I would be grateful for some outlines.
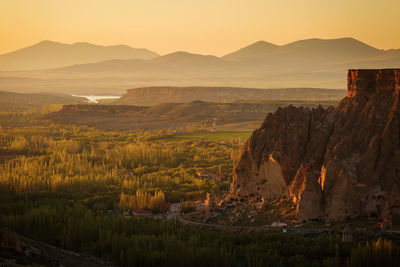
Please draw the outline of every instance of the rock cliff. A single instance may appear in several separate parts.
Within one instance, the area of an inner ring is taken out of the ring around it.
[[[348,93],[336,108],[325,109],[321,107],[311,109],[291,106],[279,109],[273,114],[269,114],[259,129],[255,130],[243,148],[233,172],[233,180],[230,192],[225,201],[236,201],[244,204],[280,198],[289,200],[295,204],[297,218],[301,221],[315,220],[334,221],[364,217],[377,217],[384,226],[390,226],[392,219],[400,215],[400,105],[399,101],[400,81],[400,69],[384,69],[380,70],[348,70]]]

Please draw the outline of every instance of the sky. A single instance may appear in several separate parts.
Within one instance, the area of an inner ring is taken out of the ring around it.
[[[180,51],[221,56],[260,40],[264,40],[280,45],[303,39],[314,38],[328,39],[346,37],[352,37],[380,49],[400,48],[400,22],[399,18],[400,0],[241,0],[70,0],[0,0],[0,54],[5,53],[46,40],[68,43],[87,42],[104,45],[124,44],[139,48],[146,48],[162,54]]]

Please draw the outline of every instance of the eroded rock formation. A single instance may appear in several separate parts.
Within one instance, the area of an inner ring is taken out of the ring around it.
[[[399,101],[400,81],[400,69],[384,69],[380,70],[348,70],[348,94],[336,108],[325,109],[321,107],[314,109],[290,107],[280,108],[273,114],[269,114],[259,129],[255,130],[245,146],[234,169],[232,186],[227,199],[245,203],[259,199],[287,198],[296,203],[296,215],[300,221],[318,219],[332,221],[363,217],[378,217],[383,223],[390,224],[392,216],[399,214],[400,204],[400,105]]]

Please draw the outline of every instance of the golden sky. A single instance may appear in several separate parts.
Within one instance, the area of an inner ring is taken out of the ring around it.
[[[85,41],[102,45],[125,44],[135,47],[143,47],[164,54],[180,50],[204,54],[223,55],[254,42],[263,40],[279,44],[284,44],[301,39],[314,38],[329,38],[352,37],[381,49],[400,48],[400,0],[189,0],[19,0],[0,0],[0,53],[4,53],[36,43],[42,40],[49,40],[68,43]]]

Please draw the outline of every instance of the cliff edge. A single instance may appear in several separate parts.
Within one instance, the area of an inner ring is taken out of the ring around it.
[[[364,217],[376,217],[383,226],[390,226],[393,218],[400,215],[400,106],[399,102],[400,80],[400,69],[381,69],[377,70],[348,70],[348,93],[336,108],[325,109],[321,107],[311,109],[291,106],[279,109],[274,113],[269,113],[260,128],[255,130],[243,148],[233,172],[233,180],[229,194],[223,203],[238,203],[242,204],[260,202],[264,203],[274,199],[285,199],[295,205],[295,213],[299,221],[319,220],[328,221],[339,221]]]

